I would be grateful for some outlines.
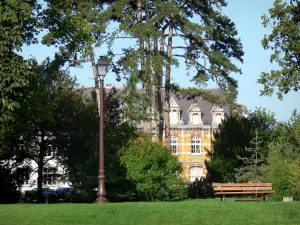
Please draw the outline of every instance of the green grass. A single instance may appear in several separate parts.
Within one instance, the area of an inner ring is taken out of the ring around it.
[[[136,203],[109,203],[104,205],[90,204],[44,204],[40,205],[34,204],[26,204],[0,205],[0,225],[48,225],[53,224],[58,225],[62,224],[79,225],[84,225],[95,224],[99,225],[120,224],[159,225],[168,224],[166,225],[178,224],[182,225],[189,224],[195,225],[206,224],[213,225],[211,224],[229,225],[240,224],[244,225],[249,224],[254,225],[258,224],[271,225],[294,225],[300,225],[300,202],[292,202],[288,203],[280,202],[235,202],[229,199],[223,202],[216,200],[191,200],[179,202],[166,202],[148,203],[144,202]]]

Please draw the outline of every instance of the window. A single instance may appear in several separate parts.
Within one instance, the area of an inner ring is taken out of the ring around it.
[[[193,113],[192,118],[192,123],[195,124],[199,124],[199,117],[198,113]]]
[[[174,154],[176,154],[178,153],[178,140],[176,136],[171,136],[171,141],[170,139],[172,152]]]
[[[216,123],[219,124],[222,122],[222,118],[223,119],[221,114],[219,113],[217,113],[216,116]]]
[[[199,167],[191,167],[190,170],[190,182],[194,182],[196,179],[196,177],[199,181],[203,175],[203,168]]]
[[[201,137],[199,136],[192,136],[191,147],[191,153],[195,154],[200,153],[201,153]]]
[[[44,168],[43,173],[44,171],[44,184],[47,185],[55,185],[57,182],[57,169],[55,168]]]
[[[171,111],[171,123],[174,124],[178,124],[178,114],[176,109],[175,109]]]

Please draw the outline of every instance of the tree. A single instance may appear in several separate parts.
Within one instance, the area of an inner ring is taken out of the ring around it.
[[[138,191],[146,196],[148,200],[160,199],[160,198],[168,196],[168,190],[173,186],[182,184],[182,181],[180,175],[182,168],[180,163],[177,158],[172,155],[170,150],[165,147],[160,143],[154,142],[149,138],[143,136],[139,138],[132,141],[129,147],[124,149],[121,153],[121,162],[125,167],[128,178],[132,180],[136,185]]]
[[[267,180],[272,183],[272,185],[275,191],[274,195],[275,199],[281,199],[285,196],[292,196],[292,182],[294,179],[290,180],[293,176],[291,167],[292,163],[295,158],[295,146],[282,137],[277,140],[269,144],[269,149],[268,164],[266,172],[267,176]]]
[[[61,162],[66,168],[66,179],[71,182],[74,188],[89,195],[82,200],[89,202],[95,201],[96,195],[95,189],[97,188],[98,184],[99,152],[99,119],[97,110],[96,93],[92,90],[92,98],[88,100],[89,104],[76,119],[76,123],[72,124],[69,131],[71,141],[67,142],[69,146],[64,152],[64,157]],[[121,201],[128,201],[134,199],[135,186],[126,177],[125,169],[120,163],[119,152],[121,148],[126,147],[131,139],[135,137],[135,128],[127,123],[122,123],[122,112],[120,107],[121,103],[117,97],[117,92],[114,88],[108,93],[104,93],[104,110],[105,124],[104,141],[106,181],[106,187],[107,197],[110,202]]]
[[[290,119],[286,121],[278,122],[274,128],[274,129],[271,135],[271,140],[282,138],[286,139],[289,143],[291,143],[295,146],[300,147],[299,138],[299,127],[300,115],[295,109],[292,113],[291,117]]]
[[[284,196],[292,196],[296,199],[299,199],[299,164],[300,148],[298,138],[298,124],[300,120],[299,115],[295,110],[291,117],[288,121],[281,122],[276,125],[272,135],[272,140],[268,146],[269,150],[267,172],[267,177],[270,182],[274,182],[275,198],[280,198]]]
[[[255,147],[245,147],[245,154],[248,156],[242,157],[238,156],[238,159],[242,161],[243,165],[242,167],[234,169],[237,171],[236,175],[236,181],[244,183],[251,182],[257,183],[262,182],[265,180],[265,167],[263,163],[265,161],[261,152],[261,145],[262,141],[258,134],[258,132],[256,129],[255,133],[255,137],[250,141],[250,145],[252,145]]]
[[[234,114],[219,125],[219,129],[214,133],[213,146],[212,151],[208,153],[208,160],[204,162],[208,171],[207,178],[210,182],[234,182],[236,173],[234,168],[241,167],[243,164],[236,155],[238,155],[242,157],[246,156],[245,147],[249,146],[251,138],[251,125],[248,119]]]
[[[300,156],[299,156],[292,162],[291,169],[292,172],[291,177],[290,183],[291,181],[292,188],[291,190],[294,197],[298,200],[300,199]]]
[[[24,181],[28,179],[31,168],[17,161],[12,161],[13,157],[10,156],[10,153],[6,152],[5,152],[1,154],[0,155],[0,175],[2,179],[1,178],[0,185],[0,204],[15,203],[19,202],[21,198],[20,186],[25,182]]]
[[[129,117],[134,116],[133,120],[141,120],[146,121],[152,118],[150,108],[158,109],[159,135],[159,140],[162,140],[163,124],[165,129],[166,145],[169,146],[169,136],[170,124],[168,120],[169,116],[169,100],[171,88],[171,71],[172,65],[179,65],[176,58],[180,57],[185,59],[189,71],[193,66],[197,72],[192,78],[199,87],[203,87],[209,79],[217,81],[221,88],[228,92],[227,99],[235,99],[237,82],[229,75],[240,71],[231,61],[232,57],[242,62],[243,51],[240,40],[235,37],[237,33],[234,25],[228,17],[222,15],[220,8],[226,6],[225,1],[205,1],[200,3],[196,1],[181,1],[169,0],[161,1],[120,0],[110,1],[103,11],[101,4],[87,1],[76,2],[75,6],[67,4],[68,10],[64,10],[66,5],[50,2],[49,7],[45,14],[48,19],[46,25],[50,31],[44,39],[44,43],[64,45],[64,50],[79,54],[83,58],[93,61],[95,47],[99,46],[107,40],[110,51],[108,55],[116,62],[111,66],[118,76],[123,75],[127,82],[124,90],[125,110]],[[112,47],[115,40],[121,38],[132,39],[137,45],[123,48],[121,53],[115,52]],[[110,33],[105,30],[106,25],[111,21],[117,22],[119,26],[115,31]],[[180,38],[188,44],[185,46],[174,46],[172,41],[175,37]],[[200,16],[200,23],[191,22],[192,17]],[[165,99],[161,98],[161,90],[164,86],[165,90]],[[142,84],[143,91],[139,92],[135,86]],[[154,92],[156,101],[155,108],[151,100]],[[164,74],[166,78],[163,86],[163,79]],[[167,40],[167,51],[165,46]],[[76,63],[80,62],[79,57]],[[53,16],[58,19],[53,20]]]
[[[279,69],[272,70],[269,72],[263,72],[258,80],[259,83],[263,84],[263,89],[260,94],[267,95],[272,95],[275,91],[279,99],[283,99],[283,95],[293,90],[298,91],[300,87],[300,44],[300,2],[296,0],[285,1],[281,0],[275,0],[274,3],[273,8],[269,9],[269,15],[263,15],[263,25],[266,27],[271,27],[272,29],[271,33],[265,36],[261,43],[266,50],[270,49],[273,52],[269,61],[278,63]]]
[[[264,108],[256,108],[255,110],[249,113],[249,117],[248,118],[251,124],[252,129],[251,132],[252,137],[255,138],[256,134],[256,132],[261,141],[260,144],[260,151],[264,160],[266,160],[268,155],[268,144],[275,138],[274,131],[278,123],[277,122],[275,118],[275,114],[269,111],[268,111]]]
[[[7,120],[12,118],[11,112],[19,107],[26,88],[29,84],[29,80],[32,73],[32,69],[34,62],[33,60],[24,60],[19,54],[23,45],[37,42],[36,41],[35,36],[38,32],[37,26],[38,19],[37,15],[40,8],[36,1],[29,1],[15,0],[13,1],[1,1],[0,6],[0,55],[1,59],[0,64],[0,96],[1,100],[0,105],[0,122],[3,123]]]
[[[38,179],[37,183],[38,189],[38,201],[41,201],[43,181],[46,179],[51,180],[58,176],[58,172],[52,172],[54,174],[45,176],[43,170],[47,168],[55,171],[56,169],[48,162],[51,160],[58,160],[63,156],[63,152],[68,146],[66,139],[68,136],[67,128],[74,122],[77,114],[84,103],[84,98],[79,94],[75,94],[75,81],[69,75],[67,71],[60,69],[64,62],[58,54],[53,61],[47,59],[33,69],[34,75],[30,80],[29,87],[24,97],[19,109],[15,114],[15,120],[10,123],[9,129],[11,132],[6,136],[8,140],[8,145],[6,152],[10,153],[13,157],[11,159],[26,165],[32,160],[36,163],[37,168],[31,168],[37,171],[38,175]],[[69,143],[74,140],[68,140]]]
[[[268,151],[269,151],[268,145],[275,139],[277,134],[280,133],[278,128],[279,124],[275,119],[274,113],[269,112],[265,109],[261,108],[257,108],[253,111],[247,112],[247,116],[245,116],[245,112],[233,111],[230,117],[221,124],[218,131],[214,134],[213,147],[213,151],[208,153],[209,159],[206,163],[208,170],[208,177],[211,182],[230,182],[236,180],[236,172],[233,168],[238,168],[246,166],[243,161],[236,156],[249,158],[249,153],[246,149],[251,147],[251,139],[255,139],[258,135],[260,140],[259,147],[262,155],[261,159],[264,160],[263,164],[267,164]]]

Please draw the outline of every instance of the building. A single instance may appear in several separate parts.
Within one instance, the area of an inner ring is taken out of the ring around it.
[[[212,150],[213,133],[221,122],[229,116],[229,111],[227,107],[218,106],[200,98],[188,99],[171,93],[170,102],[170,123],[171,127],[170,136],[172,153],[177,156],[183,167],[183,175],[186,182],[193,182],[197,178],[205,177],[207,172],[204,162],[207,157],[207,152]],[[218,89],[211,89],[210,91],[218,94]]]

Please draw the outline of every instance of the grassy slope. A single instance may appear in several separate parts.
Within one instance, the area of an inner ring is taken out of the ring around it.
[[[202,224],[218,224],[227,225],[240,224],[244,225],[249,224],[253,225],[260,224],[285,225],[283,224],[294,225],[300,225],[300,202],[285,203],[281,202],[234,202],[230,200],[223,202],[216,200],[192,200],[194,201],[149,203],[114,203],[104,205],[88,204],[57,204],[42,205],[26,204],[12,205],[0,205],[0,224],[11,225],[33,225],[40,224],[44,225],[53,224],[69,224],[73,225],[82,224],[95,224],[99,225],[120,224],[139,224],[144,225],[149,224],[153,225],[174,224],[191,224],[195,225]]]

